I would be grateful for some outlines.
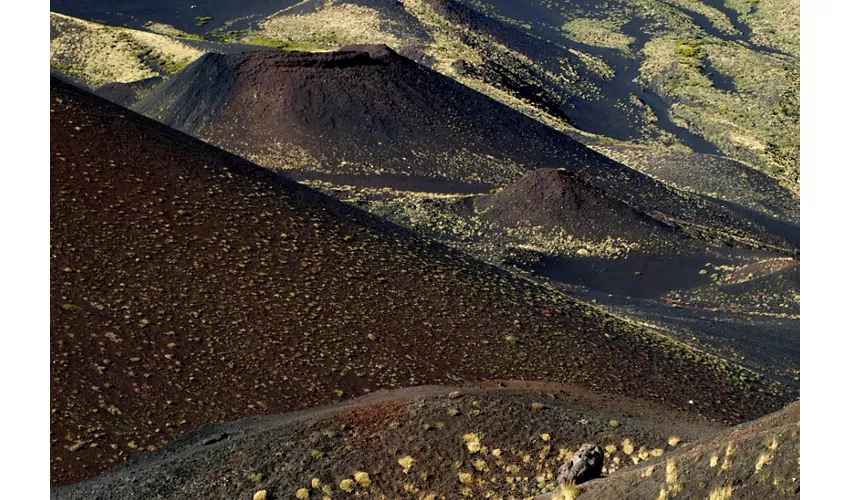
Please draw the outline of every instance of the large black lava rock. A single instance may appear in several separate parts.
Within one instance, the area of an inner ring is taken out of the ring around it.
[[[579,484],[599,477],[602,472],[604,457],[602,448],[598,445],[594,444],[583,444],[571,459],[560,467],[557,479],[559,485],[563,485],[567,483],[572,483]]]

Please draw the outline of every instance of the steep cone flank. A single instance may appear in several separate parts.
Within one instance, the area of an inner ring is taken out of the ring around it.
[[[248,156],[264,158],[269,167],[317,169],[318,165],[288,163],[287,149],[299,148],[322,162],[322,168],[333,173],[385,173],[500,183],[517,178],[528,164],[544,162],[547,155],[560,154],[559,162],[584,162],[592,153],[577,143],[456,82],[400,56],[385,46],[352,46],[333,53],[307,53],[276,51],[260,51],[229,55],[208,54],[136,106],[136,110],[166,124]],[[565,146],[556,151],[555,142]]]
[[[187,430],[206,423],[304,408],[362,394],[367,390],[450,380],[500,378],[572,381],[586,388],[622,393],[732,421],[764,414],[787,401],[788,393],[739,376],[736,368],[614,319],[559,294],[480,263],[301,186],[281,176],[58,81],[51,83],[51,482],[67,483],[93,476],[132,455],[159,446]]]
[[[553,230],[562,229],[580,240],[601,241],[610,238],[619,238],[646,246],[681,245],[688,239],[685,235],[669,226],[641,213],[573,174],[563,170],[542,169],[531,173],[497,193],[476,199],[475,209],[484,219],[498,222],[507,228],[523,224]]]
[[[145,115],[255,161],[269,168],[350,176],[368,183],[370,175],[422,178],[504,185],[517,180],[530,171],[542,168],[563,168],[641,212],[656,212],[672,224],[682,226],[702,238],[722,244],[737,243],[794,251],[791,245],[763,227],[713,203],[673,191],[658,182],[594,152],[561,133],[519,113],[451,79],[400,56],[385,46],[355,46],[339,52],[323,53],[268,51],[205,55],[140,101],[134,108]]]

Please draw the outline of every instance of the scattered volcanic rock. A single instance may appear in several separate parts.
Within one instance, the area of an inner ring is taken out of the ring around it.
[[[270,498],[293,498],[302,487],[317,495],[313,478],[335,487],[343,481],[365,494],[355,470],[369,475],[368,498],[406,498],[405,484],[412,482],[428,492],[451,498],[460,497],[458,473],[475,470],[476,479],[498,479],[472,488],[492,489],[498,497],[516,495],[516,487],[502,477],[545,475],[552,484],[563,461],[557,452],[540,455],[540,440],[528,440],[528,431],[551,432],[545,444],[553,449],[575,449],[589,439],[608,445],[630,438],[637,444],[653,448],[663,446],[672,433],[690,442],[711,438],[725,428],[705,421],[696,415],[667,410],[663,406],[625,397],[591,393],[571,385],[502,381],[508,387],[476,386],[454,387],[423,386],[375,392],[351,400],[290,413],[209,425],[189,432],[155,452],[132,457],[125,464],[85,482],[53,489],[55,499],[103,499],[107,498],[176,500],[182,498],[250,499],[256,489],[267,489]],[[535,411],[531,404],[541,397],[547,398],[548,411]],[[471,456],[461,436],[482,447],[481,451]],[[615,416],[624,422],[620,430],[614,430],[606,423]],[[231,437],[208,446],[208,440],[225,433]],[[583,416],[595,422],[584,427],[574,423]],[[610,459],[627,460],[626,453],[618,450]],[[449,465],[457,461],[462,464],[460,471]],[[525,453],[539,459],[523,461]],[[396,454],[386,452],[390,447],[400,449]],[[491,464],[485,470],[480,459]],[[262,479],[246,481],[247,475]],[[315,459],[314,450],[324,455]],[[472,469],[477,460],[481,469]],[[428,471],[425,481],[419,474]],[[298,468],[285,465],[298,462]]]
[[[600,477],[602,473],[604,462],[604,456],[602,448],[598,445],[594,444],[584,443],[570,460],[565,463],[559,470],[557,480],[559,486],[569,483],[580,484],[593,479]]]
[[[656,500],[662,488],[679,490],[678,498],[708,499],[708,492],[734,485],[734,498],[776,498],[778,486],[790,498],[799,486],[799,403],[758,421],[732,429],[709,425],[696,415],[670,411],[644,401],[585,391],[577,387],[557,384],[502,381],[509,387],[417,387],[372,393],[356,399],[297,412],[208,425],[188,433],[155,452],[140,455],[95,478],[77,484],[51,489],[52,500],[162,499],[175,500],[190,498],[250,499],[256,490],[266,490],[269,498],[311,498],[325,495],[319,491],[327,484],[335,488],[343,482],[363,498],[408,498],[411,485],[438,498],[484,497],[527,498],[544,491],[558,490],[557,472],[564,460],[554,450],[575,449],[589,440],[606,449],[605,477],[581,484],[581,498]],[[531,404],[542,396],[547,399],[548,411],[534,411]],[[227,433],[232,439],[206,446],[206,438]],[[539,439],[529,439],[529,433],[547,433],[544,448]],[[473,455],[460,442],[482,447]],[[564,500],[556,495],[546,494],[535,498]],[[613,428],[607,423],[614,417],[623,425]],[[538,477],[534,482],[517,481],[516,477]],[[459,474],[474,481],[460,484]],[[575,425],[579,418],[587,418],[587,425]],[[671,437],[682,440],[673,447]]]
[[[675,491],[680,498],[719,498],[723,499],[800,498],[800,405],[799,401],[777,412],[719,434],[713,439],[701,440],[670,453],[666,453],[659,459],[639,463],[637,467],[629,467],[607,477],[582,486],[581,499],[604,500],[615,498],[657,499],[661,491],[669,493]]]
[[[777,409],[793,396],[784,388],[741,376],[734,365],[685,347],[653,331],[614,318],[559,293],[484,264],[298,184],[286,178],[59,81],[51,79],[51,482],[59,485],[91,477],[143,451],[156,449],[188,430],[203,424],[312,407],[379,389],[426,383],[503,378],[573,382],[585,388],[649,399],[721,420],[740,421]],[[695,393],[705,397],[697,406],[688,403]]]

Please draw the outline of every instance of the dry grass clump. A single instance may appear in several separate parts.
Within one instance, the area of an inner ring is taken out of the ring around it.
[[[574,484],[568,483],[560,487],[552,496],[552,500],[574,500],[581,494],[581,490]]]
[[[736,453],[739,447],[734,443],[730,443],[727,447],[724,457],[724,459],[721,465],[721,470],[725,471],[730,469],[732,465],[732,458]]]
[[[666,482],[671,485],[676,483],[678,480],[678,469],[675,460],[671,460],[667,462],[666,469]]]
[[[371,480],[369,474],[365,472],[359,471],[354,473],[354,479],[360,486],[364,488],[368,488],[371,484]]]
[[[755,472],[760,472],[764,466],[771,462],[773,458],[773,454],[765,452],[760,454],[757,460],[755,467]]]
[[[716,488],[710,493],[709,500],[728,500],[732,497],[733,487],[731,486],[722,486]]]
[[[343,491],[349,493],[355,490],[356,484],[354,480],[348,478],[340,481],[339,488]]]
[[[474,454],[482,451],[483,449],[478,434],[473,433],[469,433],[462,436],[462,439],[469,453]]]
[[[409,472],[415,461],[412,457],[408,455],[398,460],[398,464],[402,467],[405,474],[409,473]]]

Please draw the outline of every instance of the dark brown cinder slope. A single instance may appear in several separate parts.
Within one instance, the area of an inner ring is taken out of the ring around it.
[[[378,389],[462,379],[541,379],[574,383],[586,388],[646,398],[729,422],[753,418],[778,408],[792,397],[780,387],[768,387],[731,365],[605,315],[564,296],[478,262],[320,194],[272,172],[63,83],[51,79],[51,474],[53,484],[65,484],[91,477],[138,453],[152,449],[201,424],[311,407]]]
[[[665,498],[759,500],[777,498],[799,499],[801,490],[800,449],[800,403],[794,403],[782,410],[752,422],[748,422],[710,439],[683,446],[676,452],[600,480],[593,481],[584,486],[580,499],[585,500],[606,500],[614,498],[650,499]],[[534,500],[562,500],[556,495],[536,496]]]
[[[94,94],[112,102],[125,107],[129,107],[141,99],[163,82],[163,78],[158,76],[132,82],[114,82],[103,85],[93,90]]]
[[[638,211],[714,244],[747,246],[796,254],[797,247],[765,226],[709,200],[678,191],[587,148],[570,137],[452,79],[397,54],[385,45],[344,46],[339,52],[318,53],[260,50],[229,54],[206,53],[133,106],[133,110],[272,169],[284,170],[295,176],[385,187],[388,178],[405,189],[430,191],[435,179],[450,185],[449,191],[466,191],[457,184],[502,186],[518,180],[529,171],[545,168],[562,168]],[[431,182],[418,185],[410,179],[425,179]]]
[[[111,471],[82,483],[52,489],[51,498],[57,500],[247,499],[262,488],[270,498],[293,498],[298,490],[305,487],[311,498],[349,498],[338,486],[357,471],[367,472],[371,482],[357,485],[352,495],[361,498],[489,498],[565,500],[562,496],[543,493],[555,489],[558,470],[583,442],[595,442],[606,448],[603,478],[584,483],[579,498],[645,500],[664,498],[708,499],[719,491],[733,491],[731,499],[799,498],[799,402],[763,418],[732,429],[716,427],[648,403],[588,393],[573,386],[509,383],[503,388],[425,386],[378,392],[352,400],[297,412],[205,426],[184,435],[155,452],[136,457]],[[464,437],[476,436],[479,449],[465,447]],[[414,460],[406,473],[398,461],[407,455]],[[472,480],[462,484],[458,474],[468,474]]]
[[[496,193],[477,197],[473,203],[475,212],[481,218],[505,228],[517,227],[523,224],[552,231],[564,228],[577,238],[585,241],[602,242],[614,235],[631,242],[638,242],[646,252],[673,251],[697,245],[684,232],[641,213],[576,175],[565,170],[540,169],[530,173]]]

